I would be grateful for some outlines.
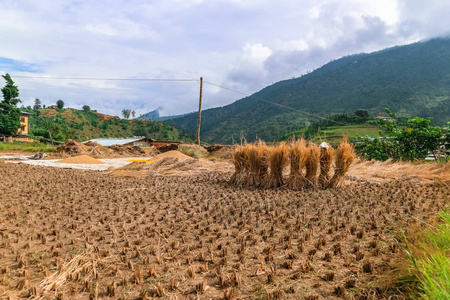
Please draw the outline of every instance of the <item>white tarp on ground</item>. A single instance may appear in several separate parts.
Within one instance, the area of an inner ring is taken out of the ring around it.
[[[4,156],[0,156],[0,159],[13,159],[26,160],[30,158],[30,156],[20,155],[8,155]]]
[[[41,166],[45,166],[59,168],[79,169],[86,170],[101,171],[105,171],[112,167],[113,168],[119,168],[127,165],[131,163],[130,160],[142,160],[147,158],[138,157],[140,158],[126,158],[104,159],[98,159],[106,164],[76,164],[58,163],[62,159],[52,160],[25,160],[11,161],[7,161],[7,163],[21,163],[31,165]],[[14,159],[19,159],[15,155]],[[13,158],[5,158],[8,159],[13,159]],[[1,159],[5,157],[0,157]]]

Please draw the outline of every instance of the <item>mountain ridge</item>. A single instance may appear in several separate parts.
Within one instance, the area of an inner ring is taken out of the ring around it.
[[[402,46],[396,46],[370,53],[354,54],[331,61],[310,73],[297,78],[284,80],[264,88],[250,96],[238,100],[229,105],[206,110],[202,112],[202,140],[206,142],[231,143],[243,136],[251,142],[259,138],[269,141],[274,140],[280,135],[307,125],[313,119],[312,115],[324,117],[330,114],[352,112],[357,109],[368,109],[372,115],[383,111],[386,106],[400,115],[409,116],[433,117],[434,124],[443,124],[449,119],[450,109],[450,38],[436,38]],[[192,114],[168,121],[176,127],[192,134],[196,131],[196,115]]]

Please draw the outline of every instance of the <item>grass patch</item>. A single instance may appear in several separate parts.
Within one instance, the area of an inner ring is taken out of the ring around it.
[[[178,148],[178,151],[182,152],[184,154],[194,158],[202,158],[208,156],[208,151],[204,148],[201,146],[193,144],[180,144]]]
[[[0,151],[17,151],[36,152],[40,151],[43,152],[51,152],[55,151],[56,148],[43,143],[38,142],[24,143],[18,142],[15,142],[11,143],[0,143]]]
[[[350,140],[359,137],[363,136],[380,137],[380,128],[375,125],[369,124],[355,124],[357,125],[333,126],[329,126],[325,128],[321,128],[316,134],[315,136],[311,137],[314,142],[318,143],[324,140],[333,145],[338,145],[340,140],[342,139],[345,134]],[[295,136],[301,136],[305,134],[306,128],[298,131],[294,132]]]
[[[423,254],[419,257],[410,257],[411,261],[419,273],[418,278],[421,284],[420,291],[421,289],[420,295],[425,299],[450,299],[450,242],[450,212],[447,208],[439,214],[443,223],[434,230],[425,232],[425,241],[421,248],[423,249]]]

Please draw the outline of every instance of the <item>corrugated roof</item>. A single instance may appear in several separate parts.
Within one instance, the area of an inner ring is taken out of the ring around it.
[[[90,142],[94,142],[98,143],[103,146],[122,145],[132,143],[145,139],[145,138],[140,137],[142,138],[102,138],[94,139],[84,142],[85,143]]]

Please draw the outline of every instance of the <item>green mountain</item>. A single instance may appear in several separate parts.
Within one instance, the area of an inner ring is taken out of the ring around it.
[[[304,127],[317,117],[338,113],[349,113],[359,109],[367,109],[373,115],[384,112],[385,106],[402,116],[432,117],[434,124],[441,125],[450,120],[450,38],[437,38],[404,46],[399,46],[368,54],[360,54],[348,56],[335,60],[304,76],[275,83],[252,95],[225,106],[202,111],[201,137],[204,142],[231,143],[238,141],[243,135],[249,142],[259,138],[268,141],[274,140],[281,136]],[[168,121],[173,125],[192,134],[196,132],[197,118],[196,114],[192,114]]]
[[[159,114],[159,109],[160,108],[156,109],[147,113],[143,114],[136,118],[134,119],[139,120],[143,120],[160,121],[164,121],[177,118],[183,117],[189,114],[191,114],[190,113],[178,115],[165,116],[161,117]]]
[[[50,137],[49,130],[53,139],[57,141],[63,141],[70,138],[75,140],[84,141],[95,138],[110,137],[121,137],[144,136],[157,140],[180,141],[180,140],[191,141],[188,137],[172,125],[163,122],[142,120],[128,120],[99,113],[95,111],[87,111],[71,109],[43,109],[35,110],[21,107],[21,110],[33,113],[29,120],[30,124],[30,136],[47,139]]]

